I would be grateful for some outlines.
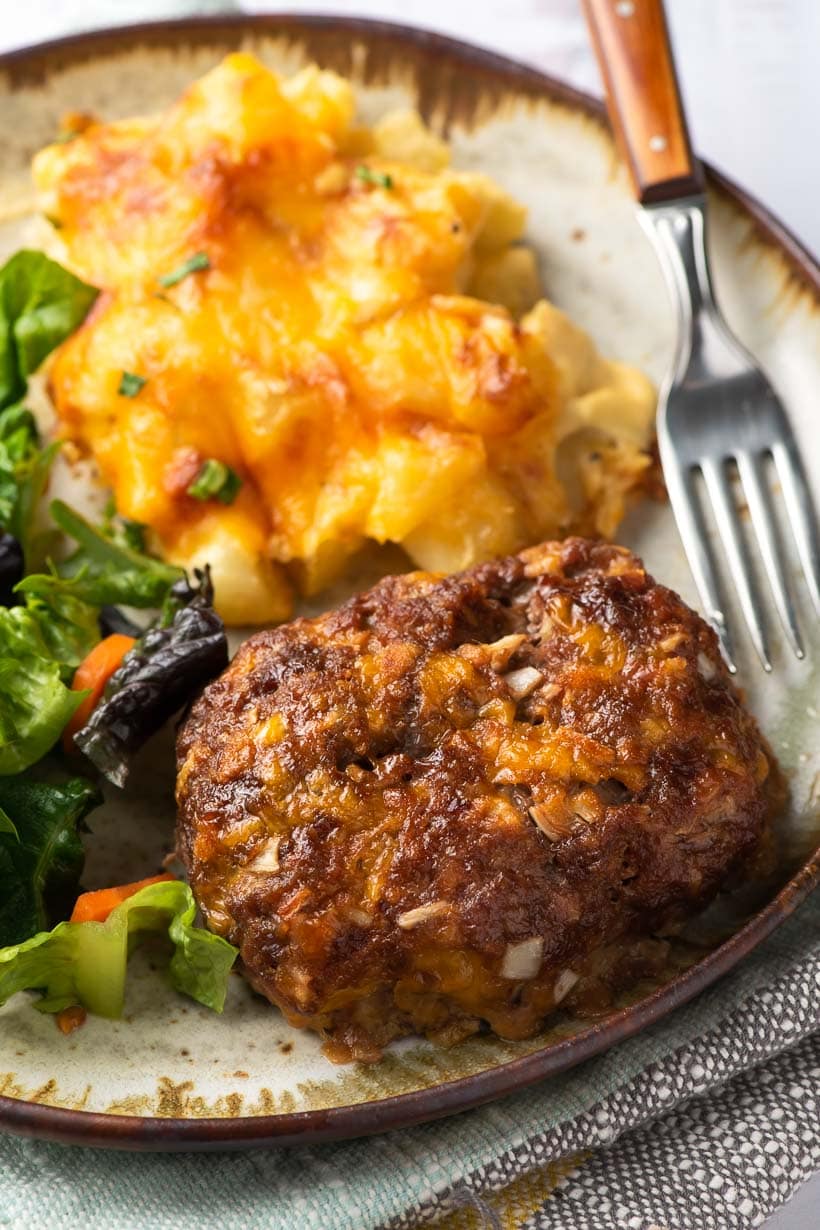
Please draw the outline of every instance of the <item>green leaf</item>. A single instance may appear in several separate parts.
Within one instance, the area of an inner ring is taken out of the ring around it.
[[[211,269],[211,264],[208,254],[203,251],[199,251],[183,262],[169,273],[159,277],[157,280],[160,285],[166,288],[173,287],[190,275],[196,272]]]
[[[118,1018],[123,1012],[127,959],[132,948],[149,934],[166,936],[174,947],[169,968],[170,982],[178,990],[217,1012],[223,1011],[229,973],[238,951],[224,939],[194,925],[196,906],[189,886],[180,881],[166,881],[146,886],[115,908],[105,922],[61,923],[50,932],[40,933],[20,944],[0,950],[0,1005],[19,990],[40,990],[42,997],[36,1006],[42,1011],[57,1012],[76,1003],[103,1017]]]
[[[146,549],[145,532],[147,525],[121,516],[118,523],[118,532],[112,537],[112,541],[120,544],[137,553],[145,554]]]
[[[0,409],[10,406],[25,394],[28,378],[49,354],[69,336],[84,320],[99,292],[38,251],[20,250],[0,270]]]
[[[0,807],[0,833],[6,833],[13,834],[14,838],[19,842],[19,835],[16,826],[12,820],[4,810]]]
[[[24,591],[25,605],[0,608],[0,777],[18,773],[32,765],[50,750],[80,703],[83,693],[69,690],[67,686],[77,665],[99,639],[96,610],[77,600],[66,583],[55,578],[33,576],[24,580],[18,589]]]
[[[58,527],[78,544],[78,549],[59,569],[60,575],[74,578],[73,596],[97,606],[120,603],[141,608],[161,606],[171,586],[185,575],[183,570],[113,542],[81,516],[61,501],[56,500],[51,503],[51,514]]]
[[[83,848],[78,835],[78,828],[89,812],[101,802],[101,794],[88,782],[78,778],[57,786],[35,781],[26,776],[0,779],[0,809],[16,831],[16,838],[7,830],[0,833],[0,945],[17,944],[50,925],[54,914],[64,913],[73,900],[84,860]]]
[[[394,186],[393,178],[389,174],[377,172],[365,165],[359,165],[356,169],[356,176],[363,182],[389,190],[391,190]]]
[[[194,479],[185,491],[188,495],[200,501],[215,499],[226,505],[233,503],[242,485],[242,479],[226,464],[215,459],[208,459],[203,464]]]
[[[24,522],[28,523],[28,491],[25,497],[25,511],[19,508],[21,501],[21,486],[30,484],[31,472],[39,450],[39,440],[33,417],[30,412],[20,405],[14,405],[0,412],[0,526],[12,532]]]
[[[19,540],[29,568],[33,567],[37,549],[34,533],[34,516],[46,483],[50,466],[60,446],[56,443],[41,451],[32,415],[18,401],[26,392],[28,378],[39,366],[45,357],[79,326],[99,293],[40,252],[21,250],[0,269],[0,524]]]
[[[63,683],[59,663],[29,652],[12,657],[0,656],[0,776],[15,775],[40,760],[51,748],[85,696],[84,692],[72,691]]]
[[[4,464],[4,460],[0,454],[0,527],[6,528],[10,523],[17,503],[18,489],[13,470]]]
[[[75,669],[100,639],[97,609],[77,593],[81,588],[77,581],[52,574],[31,574],[18,584],[16,592],[23,595],[26,604],[25,611],[36,621],[39,638],[45,653],[60,664],[64,677],[70,680]],[[0,613],[0,632],[2,629],[2,613]]]
[[[112,494],[107,501],[103,513],[103,517],[99,528],[104,537],[118,546],[124,546],[143,555],[146,551],[145,538],[146,525],[117,514],[116,504]]]
[[[5,408],[0,416],[0,443],[10,462],[15,465],[25,461],[39,448],[39,436],[34,418],[31,412],[20,403]]]
[[[136,397],[147,382],[147,378],[137,374],[123,370],[118,388],[118,394],[125,397],[132,398]]]
[[[13,607],[0,609],[0,658],[12,658],[31,654],[47,658],[49,654],[38,619],[32,615],[27,606],[18,605]],[[3,708],[0,704],[0,715]]]
[[[39,504],[45,492],[52,464],[61,447],[61,441],[54,441],[43,449],[35,452],[27,461],[20,464],[16,469],[17,497],[7,528],[17,539],[23,550],[26,566],[30,570],[42,565],[52,536],[47,532],[39,535],[36,531],[36,521]]]

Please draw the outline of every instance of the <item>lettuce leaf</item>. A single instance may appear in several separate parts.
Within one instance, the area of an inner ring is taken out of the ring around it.
[[[37,530],[37,515],[39,506],[46,490],[52,465],[61,447],[61,441],[56,441],[38,450],[16,471],[17,495],[14,510],[7,527],[20,543],[23,551],[26,567],[30,571],[43,566],[58,537],[53,528]]]
[[[51,466],[60,448],[60,442],[56,441],[42,449],[32,414],[23,405],[14,405],[0,413],[0,525],[19,542],[28,569],[41,565],[54,534],[47,531],[38,533],[36,529],[36,514],[48,481]]]
[[[147,886],[117,906],[105,922],[61,923],[49,932],[39,933],[23,943],[0,950],[0,1005],[17,992],[28,989],[40,991],[42,997],[35,1006],[43,1012],[57,1012],[76,1003],[102,1017],[119,1018],[123,1012],[127,959],[132,948],[148,935],[167,936],[173,947],[169,970],[172,986],[219,1013],[223,1010],[229,973],[238,951],[224,939],[194,925],[196,906],[189,886],[181,881],[166,881]]]
[[[51,515],[58,527],[78,544],[77,550],[60,568],[60,574],[75,581],[74,591],[77,597],[98,606],[121,603],[138,608],[162,606],[170,587],[185,576],[184,571],[112,540],[60,500],[51,503]]]
[[[19,842],[19,835],[16,826],[9,815],[0,807],[0,832],[7,833],[13,835],[15,841]]]
[[[12,405],[25,394],[28,378],[49,354],[82,323],[98,295],[97,289],[85,283],[41,252],[23,249],[12,256],[0,270],[0,410]]]
[[[13,778],[0,778],[0,814],[7,823],[0,826],[0,944],[7,945],[25,940],[50,924],[54,917],[63,916],[73,901],[84,861],[84,851],[77,832],[88,813],[101,802],[101,794],[88,781],[76,779],[57,785],[35,781],[24,775]]]
[[[2,455],[12,465],[18,465],[27,460],[40,445],[39,434],[33,414],[21,404],[6,407],[0,414],[0,443],[2,443]]]
[[[10,407],[0,414],[0,525],[13,533],[12,524],[19,502],[19,488],[23,470],[27,467],[39,448],[39,439],[35,423],[30,411],[19,405]]]
[[[29,636],[36,636],[40,652],[59,662],[64,680],[70,681],[76,668],[100,639],[100,632],[97,608],[80,597],[80,588],[74,581],[61,578],[53,573],[31,574],[17,585],[15,592],[24,598],[25,608],[14,608],[36,626],[36,633],[29,632]],[[3,615],[0,611],[0,645],[3,637]]]
[[[49,751],[86,693],[71,690],[68,685],[77,665],[99,639],[96,610],[77,600],[71,592],[49,592],[46,586],[45,593],[31,592],[26,594],[26,605],[0,609],[0,776],[18,773],[32,765]]]
[[[34,530],[36,509],[45,489],[51,465],[60,446],[58,441],[41,450],[33,415],[19,402],[26,394],[29,376],[38,368],[44,359],[82,323],[99,292],[38,251],[20,250],[0,269],[0,526],[18,540],[29,569],[42,563],[48,546]]]
[[[41,759],[51,748],[85,696],[86,692],[70,690],[61,680],[59,663],[29,654],[16,657],[0,657],[0,777],[19,773]]]

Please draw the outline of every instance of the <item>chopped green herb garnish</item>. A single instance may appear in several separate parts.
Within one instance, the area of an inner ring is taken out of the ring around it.
[[[57,133],[52,143],[57,144],[65,144],[74,140],[80,136],[80,131],[73,129],[66,129]]]
[[[47,222],[56,230],[62,229],[62,221],[55,215],[46,213],[44,216]]]
[[[194,254],[169,273],[159,277],[157,280],[162,287],[169,288],[174,286],[193,273],[210,269],[211,265],[210,259],[206,252],[201,251]]]
[[[356,176],[362,181],[389,190],[393,188],[394,184],[393,178],[389,174],[377,172],[365,165],[359,165],[356,169]]]
[[[125,397],[132,398],[136,397],[147,382],[146,378],[136,374],[123,370],[118,388],[118,394]]]
[[[233,504],[243,482],[234,471],[224,463],[212,458],[205,461],[194,479],[187,489],[187,495],[201,501],[215,499],[226,505]]]
[[[122,517],[121,520],[121,535],[123,544],[131,550],[141,553],[145,553],[146,549],[145,532],[145,524]]]

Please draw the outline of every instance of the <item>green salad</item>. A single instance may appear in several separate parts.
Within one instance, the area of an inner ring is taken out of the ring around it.
[[[146,552],[142,527],[118,515],[110,502],[97,525],[61,501],[47,499],[50,472],[61,442],[43,443],[26,401],[29,378],[54,349],[82,325],[99,292],[38,251],[22,250],[0,270],[0,1005],[21,989],[39,992],[36,1007],[55,1014],[75,1007],[111,1017],[122,1013],[127,959],[133,947],[148,935],[163,937],[169,955],[168,974],[173,986],[219,1012],[237,950],[194,923],[196,906],[188,885],[170,878],[80,894],[89,814],[102,802],[104,789],[124,787],[133,753],[227,664],[227,644],[207,569],[192,578]],[[150,612],[138,624],[132,612]]]

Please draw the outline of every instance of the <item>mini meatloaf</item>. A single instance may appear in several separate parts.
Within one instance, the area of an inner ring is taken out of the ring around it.
[[[319,1030],[333,1059],[374,1059],[391,1039],[414,1032],[451,1042],[487,1024],[504,1039],[535,1034],[559,1002],[576,1003],[635,972],[654,940],[710,900],[757,853],[766,827],[769,763],[762,737],[729,678],[712,631],[676,594],[656,583],[634,556],[620,547],[570,538],[446,577],[419,572],[387,578],[329,614],[253,635],[194,706],[178,739],[179,849],[209,927],[239,946],[246,976],[294,1024]]]

